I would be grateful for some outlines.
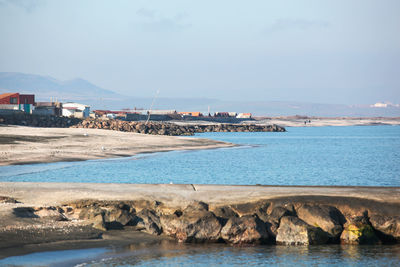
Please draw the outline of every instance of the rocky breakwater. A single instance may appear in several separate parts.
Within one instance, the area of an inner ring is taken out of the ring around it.
[[[114,120],[87,119],[71,127],[78,128],[82,128],[105,129],[128,132],[147,134],[160,135],[180,136],[183,135],[194,135],[195,133],[214,132],[282,132],[286,131],[285,128],[275,125],[235,124],[223,124],[201,125],[180,125],[172,123],[162,122],[151,122],[145,123],[145,122]]]
[[[19,208],[13,213],[21,216],[67,223],[70,221],[81,222],[81,227],[91,227],[91,235],[98,234],[113,229],[121,229],[128,228],[134,231],[142,231],[152,235],[172,237],[180,242],[218,242],[236,245],[263,244],[292,245],[347,244],[354,245],[392,243],[400,242],[400,209],[399,204],[389,204],[371,200],[346,197],[285,197],[254,202],[225,205],[212,205],[199,201],[194,201],[181,206],[169,206],[159,200],[111,201],[81,200],[63,204],[57,207],[35,207]]]
[[[34,115],[23,113],[13,113],[11,114],[0,114],[0,124],[13,125],[29,126],[38,127],[49,127],[66,128],[78,124],[83,120],[76,118],[70,118],[66,117],[52,116]]]

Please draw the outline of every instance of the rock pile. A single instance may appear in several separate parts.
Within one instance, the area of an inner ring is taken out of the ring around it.
[[[105,201],[83,200],[58,207],[24,208],[16,208],[15,213],[25,217],[52,219],[56,221],[71,220],[80,220],[98,230],[103,231],[128,227],[136,231],[141,231],[154,235],[164,235],[172,237],[181,242],[222,242],[235,245],[258,244],[303,245],[333,244],[337,243],[348,244],[375,244],[393,242],[400,242],[400,218],[397,214],[389,215],[379,208],[384,203],[372,204],[379,209],[374,210],[369,207],[363,210],[358,207],[351,207],[349,203],[339,205],[334,200],[330,206],[322,203],[312,203],[304,201],[294,201],[270,200],[222,206],[211,207],[205,202],[193,202],[181,207],[169,207],[158,201]]]
[[[34,115],[23,113],[15,113],[11,114],[0,114],[0,124],[17,125],[39,127],[53,127],[64,128],[68,127],[77,128],[82,128],[105,129],[120,131],[156,135],[185,136],[195,135],[193,133],[214,132],[286,132],[285,128],[277,125],[233,124],[192,125],[178,125],[173,123],[163,122],[158,122],[150,121],[147,123],[140,121],[127,121],[108,119],[110,120],[96,119],[85,119],[51,116],[46,116]]]
[[[71,127],[77,128],[84,128],[105,129],[146,134],[179,136],[180,135],[194,135],[194,133],[213,132],[282,132],[286,131],[285,128],[275,125],[259,125],[251,124],[253,125],[241,124],[224,124],[202,125],[178,125],[173,123],[161,122],[147,122],[149,123],[134,121],[109,120],[87,119]]]
[[[63,117],[53,116],[35,115],[23,113],[4,114],[0,114],[0,124],[15,125],[29,126],[38,127],[52,127],[65,128],[80,123],[82,119]]]

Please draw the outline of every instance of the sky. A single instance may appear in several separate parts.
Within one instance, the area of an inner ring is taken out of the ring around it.
[[[282,0],[278,1],[258,0],[239,1],[231,0],[208,1],[174,0],[109,0],[80,0],[56,1],[0,0],[0,72],[20,72],[50,76],[62,80],[83,78],[99,86],[125,95],[145,97],[154,95],[158,89],[160,97],[197,97],[236,101],[290,101],[347,104],[370,104],[380,101],[400,102],[400,0]]]

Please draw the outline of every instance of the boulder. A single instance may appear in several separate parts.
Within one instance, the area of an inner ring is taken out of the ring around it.
[[[308,225],[307,223],[296,217],[292,216],[285,216],[281,218],[280,225],[277,231],[276,242],[277,244],[286,245],[312,245],[323,244],[327,243],[328,239],[328,235],[320,228]]]
[[[222,227],[220,222],[216,216],[211,212],[203,210],[190,211],[186,210],[181,214],[176,214],[161,216],[160,220],[163,231],[167,235],[174,237],[181,242],[216,242],[220,237],[220,232]]]
[[[121,229],[126,225],[133,219],[133,215],[130,212],[130,207],[126,205],[122,204],[118,205],[113,205],[105,207],[104,208],[105,212],[104,213],[104,220],[106,224],[106,228],[109,229]]]
[[[323,230],[328,233],[331,239],[337,240],[340,236],[343,230],[342,223],[344,223],[344,218],[340,211],[334,207],[330,206],[322,205],[311,205],[305,204],[297,209],[297,216],[302,220],[308,224],[316,227],[320,227]]]
[[[60,212],[60,210],[55,207],[38,207],[40,208],[35,208],[35,215],[36,215],[40,218],[47,219],[45,220],[60,221],[65,221],[69,220]]]
[[[79,219],[91,223],[93,228],[103,231],[107,230],[104,218],[105,211],[102,209],[96,206],[88,206],[90,207],[85,207],[80,210],[79,215]]]
[[[207,203],[200,201],[193,201],[185,208],[183,212],[189,212],[204,211],[208,211],[209,209],[209,205]]]
[[[268,239],[268,234],[265,225],[257,216],[246,215],[242,217],[233,217],[229,219],[221,231],[221,236],[224,241],[228,243],[235,244],[250,244],[265,243]]]
[[[85,206],[79,211],[79,219],[102,225],[99,229],[103,227],[103,223],[105,229],[121,229],[130,222],[134,218],[131,212],[131,208],[127,205],[121,203],[117,204],[110,204],[108,203],[101,206],[97,203],[87,204],[90,204]],[[82,205],[80,202],[78,206]]]
[[[389,239],[387,240],[392,241],[395,240],[400,241],[400,216],[388,216],[374,215],[369,218],[370,222],[374,228],[382,234],[384,239]]]
[[[136,215],[133,221],[132,220],[132,225],[136,226],[137,230],[140,230],[146,232],[150,234],[158,235],[162,233],[162,229],[160,221],[160,219],[153,210],[144,209],[137,213]]]
[[[265,223],[267,231],[271,239],[275,239],[277,234],[277,230],[279,226],[280,220],[282,217],[287,216],[291,216],[295,214],[291,211],[290,211],[284,207],[280,206],[275,206],[268,215],[266,212],[258,212],[257,214],[261,220]]]
[[[257,214],[260,213],[265,213],[269,205],[269,203],[264,201],[259,201],[257,202],[253,202],[236,204],[230,205],[231,209],[240,216],[251,215]]]
[[[107,231],[106,224],[104,220],[104,218],[102,214],[99,214],[88,220],[88,222],[92,223],[92,227],[99,230],[103,231]]]
[[[344,229],[340,237],[340,240],[342,244],[352,244],[356,245],[361,244],[375,244],[379,243],[379,240],[374,231],[374,230],[371,225],[358,221],[360,222],[351,222],[346,224]]]
[[[158,201],[155,200],[153,201],[141,199],[139,200],[135,200],[131,202],[130,203],[131,206],[135,208],[134,209],[135,211],[139,211],[143,209],[148,209],[157,210],[158,207],[162,205],[162,203]]]
[[[238,215],[231,207],[227,206],[221,206],[213,209],[212,211],[217,217],[225,220],[225,221],[229,219],[229,218],[238,217]]]

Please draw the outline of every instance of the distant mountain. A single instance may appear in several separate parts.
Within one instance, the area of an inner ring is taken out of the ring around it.
[[[72,101],[92,99],[94,97],[99,98],[116,99],[122,97],[119,94],[99,87],[85,80],[79,78],[67,81],[60,81],[48,76],[35,75],[11,72],[0,72],[0,93],[9,92],[31,93],[35,94],[38,100],[49,100],[50,97],[57,98],[64,101]]]
[[[211,113],[219,111],[250,112],[258,116],[287,116],[296,115],[317,116],[334,117],[341,116],[364,117],[374,117],[379,116],[396,117],[400,117],[400,106],[392,104],[379,103],[372,105],[363,105],[354,106],[335,104],[324,104],[281,101],[226,101],[209,98],[166,98],[160,97],[155,100],[154,109],[166,109],[182,111],[199,111],[207,114],[209,107]],[[6,72],[0,72],[0,93],[11,92],[30,93],[35,94],[37,101],[48,101],[52,98],[62,102],[74,101],[90,105],[92,109],[112,109],[116,110],[126,108],[140,108],[149,109],[153,100],[153,97],[141,97],[125,96],[109,90],[104,89],[80,78],[67,81],[60,81],[48,76]]]

